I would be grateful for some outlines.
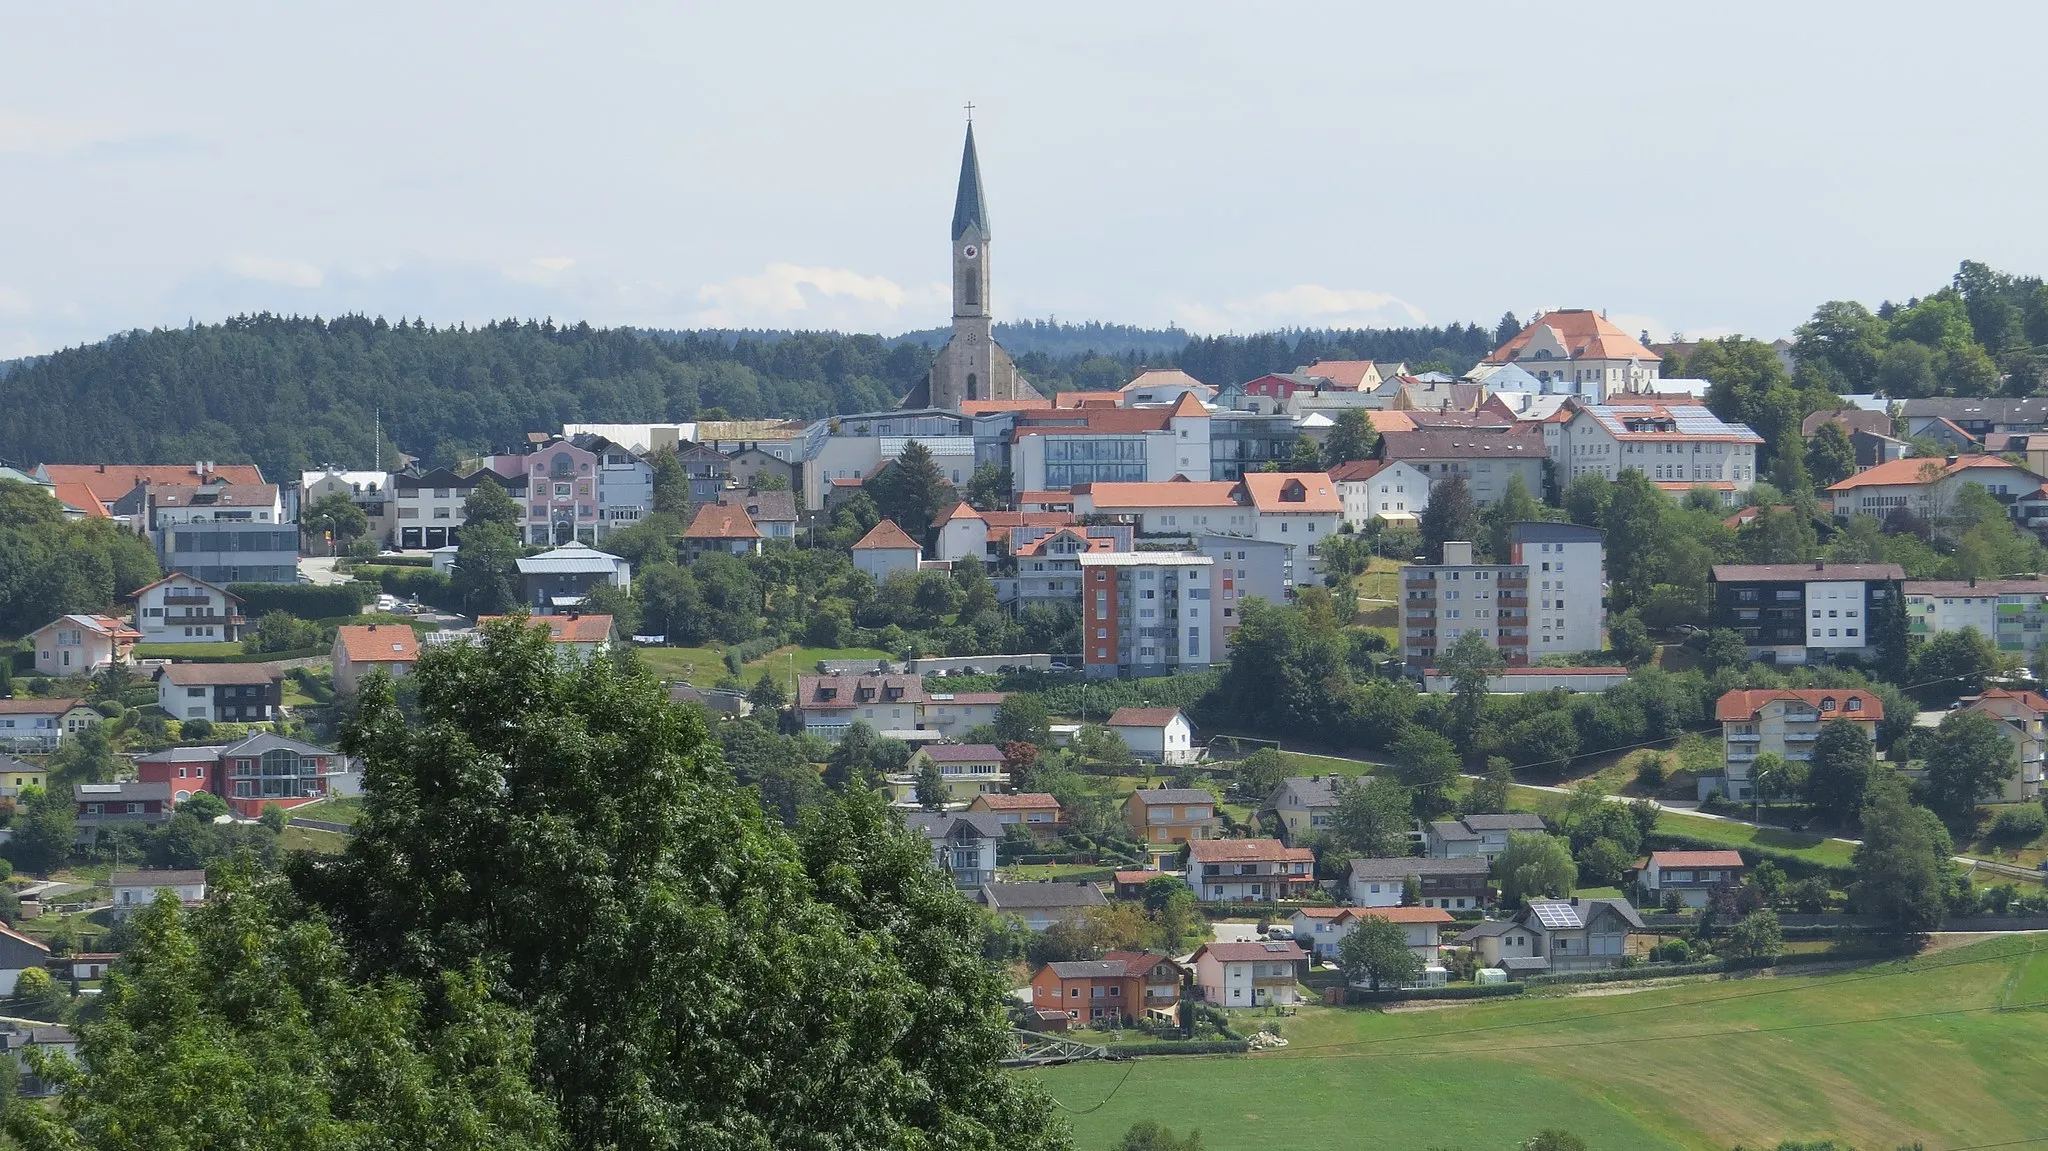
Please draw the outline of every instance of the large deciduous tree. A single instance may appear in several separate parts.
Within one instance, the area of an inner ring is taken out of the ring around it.
[[[1385,775],[1340,783],[1337,792],[1337,807],[1333,818],[1332,837],[1339,846],[1358,856],[1376,859],[1406,854],[1412,818],[1410,794],[1398,781]]]
[[[1442,563],[1444,543],[1452,541],[1476,541],[1480,528],[1479,510],[1462,476],[1453,475],[1432,485],[1428,503],[1421,516],[1419,525],[1429,563]]]
[[[1858,724],[1846,719],[1835,719],[1824,724],[1814,744],[1805,782],[1805,799],[1822,816],[1845,825],[1860,814],[1876,763],[1873,743]]]
[[[1372,991],[1379,991],[1383,984],[1397,987],[1420,980],[1425,962],[1409,948],[1404,927],[1387,919],[1370,913],[1370,909],[1361,909],[1355,925],[1339,945],[1339,962],[1348,983],[1368,985]]]
[[[1371,458],[1378,448],[1378,435],[1371,422],[1369,414],[1362,408],[1346,408],[1338,414],[1323,448],[1323,458],[1326,466],[1332,468],[1342,463]]]
[[[1977,804],[1998,794],[2000,787],[2014,776],[2018,767],[2012,744],[2006,738],[1998,721],[1986,714],[1972,710],[1956,710],[1943,717],[1926,756],[1924,773],[1919,788],[1923,803],[1946,819],[1961,820],[1975,811]]]
[[[1516,832],[1510,835],[1508,845],[1495,863],[1495,873],[1501,888],[1503,902],[1511,906],[1532,898],[1563,897],[1572,893],[1577,876],[1577,869],[1566,840],[1549,834]]]
[[[497,996],[534,1019],[534,1080],[577,1148],[957,1147],[1051,1149],[1065,1146],[1065,1132],[1036,1088],[998,1069],[1010,1046],[1001,977],[980,958],[980,923],[932,864],[929,847],[868,792],[811,809],[793,837],[772,825],[717,761],[698,715],[670,704],[653,675],[623,659],[565,664],[537,630],[497,624],[475,642],[424,653],[412,678],[417,708],[401,709],[385,680],[373,680],[342,743],[367,763],[365,815],[346,854],[326,864],[301,858],[291,873],[299,889],[332,917],[363,974],[422,979],[483,964]]]
[[[1902,784],[1889,780],[1874,790],[1861,815],[1863,839],[1853,853],[1854,880],[1849,889],[1851,905],[1858,912],[1883,918],[1908,934],[1937,930],[1945,919],[1952,851],[1951,839],[1935,814],[1908,801]]]

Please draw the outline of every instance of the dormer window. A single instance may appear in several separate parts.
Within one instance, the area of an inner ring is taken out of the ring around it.
[[[1830,712],[1836,709],[1837,705],[1836,699],[1831,696],[1823,696],[1820,702],[1820,709],[1824,712]]]
[[[818,697],[822,700],[830,701],[837,698],[837,689],[832,687],[820,687],[818,690]]]
[[[1844,710],[1850,712],[1860,712],[1862,709],[1862,702],[1860,698],[1854,697],[1850,697],[1845,701]]]

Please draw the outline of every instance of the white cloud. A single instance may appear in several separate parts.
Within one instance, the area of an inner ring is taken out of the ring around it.
[[[0,154],[44,154],[64,152],[121,139],[129,134],[109,124],[73,119],[37,116],[0,110]]]
[[[33,309],[29,297],[22,292],[0,285],[0,316],[21,316],[30,314]]]
[[[1208,333],[1249,332],[1295,327],[1372,327],[1405,326],[1427,322],[1422,310],[1391,294],[1363,289],[1339,289],[1313,284],[1300,284],[1214,305],[1185,301],[1176,302],[1172,307],[1175,322],[1192,331]]]
[[[525,263],[504,268],[504,276],[517,282],[537,285],[550,283],[577,263],[573,257],[561,256],[529,258]]]
[[[706,327],[788,327],[858,331],[900,330],[903,326],[920,327],[943,322],[948,297],[943,283],[907,288],[885,277],[864,275],[850,270],[777,263],[768,265],[762,272],[700,287],[695,297],[707,307],[690,317],[691,324]]]
[[[315,288],[321,286],[325,279],[322,269],[303,261],[252,255],[237,255],[229,258],[227,266],[234,274],[246,279],[300,288]]]

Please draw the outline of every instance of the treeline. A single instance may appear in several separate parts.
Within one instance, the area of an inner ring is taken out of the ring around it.
[[[1952,395],[2033,394],[2048,371],[2048,285],[2038,276],[2012,276],[1975,261],[1963,261],[1950,284],[1926,296],[1897,303],[1886,300],[1873,309],[1854,301],[1831,301],[1818,307],[1811,320],[1798,329],[1794,347],[1800,386],[1844,393],[1878,392],[1894,398]]]
[[[41,489],[26,484],[0,481],[0,635],[19,636],[68,613],[110,611],[137,589],[157,579],[161,571],[148,543],[105,520],[66,521],[59,504]]]

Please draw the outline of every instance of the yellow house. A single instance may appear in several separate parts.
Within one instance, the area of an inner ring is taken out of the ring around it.
[[[1125,803],[1126,820],[1136,838],[1155,847],[1215,838],[1217,824],[1214,796],[1205,789],[1154,788],[1137,790]]]
[[[47,788],[47,772],[44,767],[10,755],[0,754],[0,798],[18,798],[26,787]]]
[[[920,748],[914,753],[904,773],[886,777],[892,802],[899,806],[917,806],[917,782],[927,763],[936,764],[947,788],[949,806],[965,806],[979,796],[1001,794],[1008,786],[1009,776],[1003,765],[1001,749],[991,745],[931,744]]]
[[[1302,836],[1332,828],[1338,804],[1338,775],[1286,778],[1271,798],[1271,805],[1278,819],[1285,840],[1290,844],[1297,843]]]

